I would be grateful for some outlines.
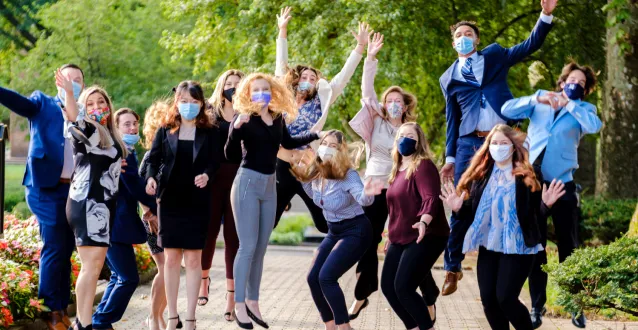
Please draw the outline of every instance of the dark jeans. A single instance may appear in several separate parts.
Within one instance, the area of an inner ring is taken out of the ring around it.
[[[373,293],[378,290],[378,262],[377,249],[379,244],[382,240],[382,236],[389,213],[387,205],[386,196],[387,189],[383,189],[381,194],[375,196],[374,201],[370,206],[364,208],[365,215],[370,220],[372,227],[372,239],[365,253],[357,265],[356,272],[360,274],[355,287],[355,299],[360,300],[365,300]]]
[[[563,262],[579,245],[578,231],[579,233],[579,211],[575,185],[573,181],[565,183],[565,193],[552,207],[550,211],[555,230],[557,241],[559,257],[559,262]],[[536,256],[535,261],[529,276],[529,288],[533,308],[539,311],[543,308],[547,300],[546,291],[548,276],[540,267],[547,262],[546,250],[542,250]],[[545,247],[547,242],[547,221],[540,221],[539,226],[541,234],[542,245]],[[550,182],[544,182],[548,187]]]
[[[45,305],[53,311],[65,310],[69,304],[71,292],[71,256],[75,247],[75,236],[68,223],[66,215],[66,207],[70,184],[61,184],[52,188],[44,188],[26,187],[26,201],[31,211],[35,215],[39,225],[40,237],[43,243],[40,258],[40,273],[38,291],[38,298],[43,299]]]
[[[277,159],[276,171],[277,187],[277,205],[275,223],[275,227],[276,227],[281,218],[286,207],[295,195],[299,195],[307,207],[310,213],[316,228],[323,233],[328,233],[328,226],[327,224],[321,208],[315,204],[311,197],[306,194],[301,184],[290,172],[291,167],[289,163],[281,160]]]
[[[532,330],[533,328],[529,311],[519,300],[519,294],[529,274],[536,255],[528,255],[506,254],[490,251],[481,246],[477,263],[477,275],[481,299],[486,317],[492,329],[497,330],[509,330],[511,324],[518,330]]]
[[[140,280],[136,264],[134,249],[131,244],[125,244],[112,242],[107,252],[106,262],[112,274],[101,301],[97,307],[92,319],[94,329],[109,329],[113,328],[112,324],[121,320]]]
[[[382,292],[395,312],[403,322],[407,329],[418,327],[422,329],[430,329],[433,324],[427,309],[426,298],[416,292],[417,287],[425,281],[431,281],[430,285],[436,286],[431,275],[431,268],[442,253],[447,243],[447,237],[428,235],[419,243],[414,242],[406,245],[391,244],[388,248],[382,272],[381,285]]]
[[[349,317],[343,292],[339,286],[338,279],[353,266],[362,256],[371,240],[372,232],[370,222],[364,214],[354,218],[337,222],[328,222],[329,231],[317,250],[316,255],[307,278],[313,300],[320,313],[323,322],[334,320],[337,325],[349,322]]]
[[[461,263],[465,256],[462,252],[463,243],[465,235],[471,224],[473,219],[459,219],[453,214],[450,218],[450,234],[444,257],[445,265],[445,270],[450,271],[457,272],[461,271]],[[455,158],[455,162],[454,185],[457,185],[462,175],[468,167],[474,155],[484,142],[485,138],[478,137],[474,135],[469,135],[458,138],[457,142],[457,152]]]

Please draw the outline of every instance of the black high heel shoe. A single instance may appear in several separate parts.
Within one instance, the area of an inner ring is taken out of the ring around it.
[[[235,321],[240,328],[245,329],[254,329],[253,324],[250,322],[246,323],[242,323],[238,318],[234,311],[234,309],[231,315],[234,316]],[[246,310],[248,311],[247,307]]]
[[[197,305],[200,306],[205,306],[208,302],[209,300],[208,296],[200,296],[202,297],[198,297],[198,300]],[[211,279],[209,275],[208,277],[204,278],[201,279],[204,280],[208,280],[208,286],[207,293],[209,296],[210,290]],[[200,300],[206,300],[202,303],[200,303]]]
[[[233,320],[233,316],[232,312],[228,312],[224,313],[224,319],[228,322],[232,322]],[[229,293],[233,293],[236,291],[232,290],[228,290],[226,294],[226,298],[227,302],[228,300]]]
[[[260,326],[268,330],[269,326],[267,323],[260,319],[250,311],[250,310],[246,305],[246,310],[249,317],[250,318],[256,323]]]
[[[196,321],[196,319],[192,319],[194,320],[185,320],[185,322],[191,322],[195,323]],[[196,330],[196,324],[195,327],[192,329]]]
[[[182,329],[183,327],[182,321],[181,320],[179,316],[178,314],[178,316],[166,319],[168,320],[166,321],[169,321],[177,319],[177,323],[176,328],[178,329]]]
[[[85,327],[81,325],[80,321],[76,318],[69,328],[67,329],[70,330],[93,330],[92,325],[92,324],[89,325]]]

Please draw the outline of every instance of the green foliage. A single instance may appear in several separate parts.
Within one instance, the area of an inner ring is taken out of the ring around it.
[[[23,219],[29,218],[32,214],[26,202],[22,201],[22,202],[17,203],[12,209],[11,213],[15,215],[17,217]]]
[[[548,273],[551,280],[558,284],[559,290],[557,302],[570,312],[576,312],[583,310],[613,309],[634,316],[638,316],[638,237],[631,238],[625,236],[610,244],[594,248],[590,247],[577,250],[561,264],[549,264],[543,267]]]
[[[24,175],[25,167],[24,165],[6,165],[5,172],[5,199],[4,201],[5,211],[12,211],[15,206],[19,203],[25,201],[25,189],[22,185],[22,180]]]
[[[581,240],[595,244],[608,244],[616,239],[628,231],[630,222],[635,209],[637,201],[636,199],[614,200],[608,200],[596,198],[586,198],[582,200],[581,207],[583,218],[583,223],[581,227]]]
[[[627,55],[633,51],[630,39],[631,37],[626,29],[622,26],[627,20],[631,19],[631,7],[637,7],[635,1],[623,0],[611,0],[603,7],[603,11],[609,14],[607,20],[607,27],[612,28],[618,28],[608,41],[613,44],[618,44],[621,51],[626,55]]]
[[[283,217],[272,233],[269,241],[274,244],[287,245],[299,245],[303,240],[303,234],[305,229],[310,226],[313,226],[313,223],[309,216],[305,215],[301,216],[295,216]]]

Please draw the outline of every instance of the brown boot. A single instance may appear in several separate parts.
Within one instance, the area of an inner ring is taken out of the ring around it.
[[[445,296],[450,295],[456,291],[458,282],[462,279],[463,275],[462,271],[458,272],[449,272],[449,270],[446,274],[445,281],[441,292],[442,296]]]
[[[43,319],[46,323],[49,330],[67,330],[68,326],[63,323],[63,316],[61,311],[54,311],[43,315]]]
[[[72,322],[70,321],[67,310],[66,309],[61,311],[62,315],[62,321],[65,325],[66,327],[70,327]]]

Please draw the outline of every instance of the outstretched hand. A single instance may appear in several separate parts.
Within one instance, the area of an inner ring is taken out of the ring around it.
[[[543,9],[543,13],[547,15],[551,15],[555,8],[556,8],[558,0],[541,0],[541,5]]]
[[[356,40],[358,46],[364,46],[368,43],[369,37],[373,32],[373,31],[367,23],[363,22],[359,22],[358,32],[352,31],[351,32],[351,33]]]
[[[383,42],[384,38],[383,34],[377,32],[368,36],[368,45],[367,54],[369,58],[375,58],[378,53],[383,46]]]
[[[66,92],[72,94],[73,94],[73,89],[72,80],[67,76],[63,75],[61,70],[58,68],[55,73],[56,85],[56,86],[61,88]]]
[[[280,30],[285,29],[287,29],[287,26],[292,17],[290,14],[292,7],[284,7],[286,8],[282,8],[279,15],[277,15],[277,20],[278,26]]]
[[[452,211],[457,212],[461,209],[466,195],[465,191],[459,196],[454,186],[450,181],[441,186],[441,193],[440,198]]]
[[[550,184],[548,189],[547,184],[543,184],[542,195],[542,199],[546,206],[551,208],[556,201],[565,194],[564,185],[562,181],[554,179]]]

